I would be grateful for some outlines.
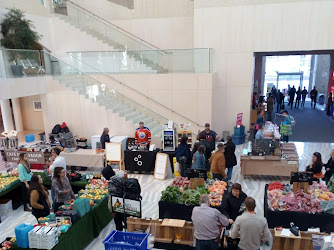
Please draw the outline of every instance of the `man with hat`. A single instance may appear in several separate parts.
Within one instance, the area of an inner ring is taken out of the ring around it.
[[[139,128],[136,129],[135,136],[135,141],[138,146],[144,146],[148,148],[151,142],[151,134],[150,130],[146,127],[144,126],[144,122],[140,122],[139,124]]]
[[[224,180],[222,179],[227,179],[227,176],[225,172],[225,167],[226,167],[224,151],[225,151],[225,147],[224,143],[220,142],[219,142],[217,146],[217,150],[214,152],[209,160],[211,167],[211,169],[210,170],[213,175],[213,178],[215,179]]]
[[[217,139],[218,141],[220,137],[218,136],[216,132],[210,129],[210,125],[211,124],[207,123],[205,125],[205,130],[204,130],[198,134],[198,140],[201,136],[201,138],[205,137],[207,142],[211,143],[210,144],[210,149],[209,147],[210,155],[211,157],[211,152],[215,150],[215,143]]]

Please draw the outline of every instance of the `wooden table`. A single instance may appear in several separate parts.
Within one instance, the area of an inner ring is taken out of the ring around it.
[[[281,159],[280,157],[268,156],[252,156],[242,155],[240,158],[241,174],[244,176],[260,175],[279,176],[284,176],[289,177],[291,174],[291,172],[298,172],[299,168],[299,163],[298,158],[288,159]]]

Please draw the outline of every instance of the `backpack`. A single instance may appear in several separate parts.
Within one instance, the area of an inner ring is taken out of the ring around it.
[[[52,134],[59,134],[61,131],[61,127],[58,123],[57,126],[56,124],[52,130]]]
[[[66,126],[62,128],[61,127],[61,132],[64,133],[69,133],[70,131],[68,127]]]
[[[108,190],[110,195],[113,196],[123,197],[124,193],[124,180],[121,178],[115,175],[113,176],[112,176],[108,182]]]
[[[125,188],[124,190],[126,198],[138,200],[139,199],[141,199],[141,189],[140,185],[138,181],[138,179],[133,178],[129,178],[125,183]]]

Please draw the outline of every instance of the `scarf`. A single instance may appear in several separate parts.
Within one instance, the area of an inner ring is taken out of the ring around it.
[[[26,162],[25,160],[25,163],[23,164],[21,163],[24,167],[29,175],[30,171],[31,173],[30,165],[27,160]]]

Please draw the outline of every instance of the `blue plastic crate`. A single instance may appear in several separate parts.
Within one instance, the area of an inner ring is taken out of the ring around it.
[[[28,142],[34,142],[35,140],[35,138],[34,134],[29,134],[25,136],[25,141]]]
[[[246,135],[239,136],[235,135],[232,135],[232,140],[235,145],[239,145],[245,143],[245,139]]]
[[[147,250],[147,246],[148,234],[140,233],[135,233],[116,231],[114,230],[109,234],[103,242],[105,246],[105,250]]]
[[[239,127],[234,127],[234,135],[237,136],[243,136],[245,133],[245,126],[241,126]]]

